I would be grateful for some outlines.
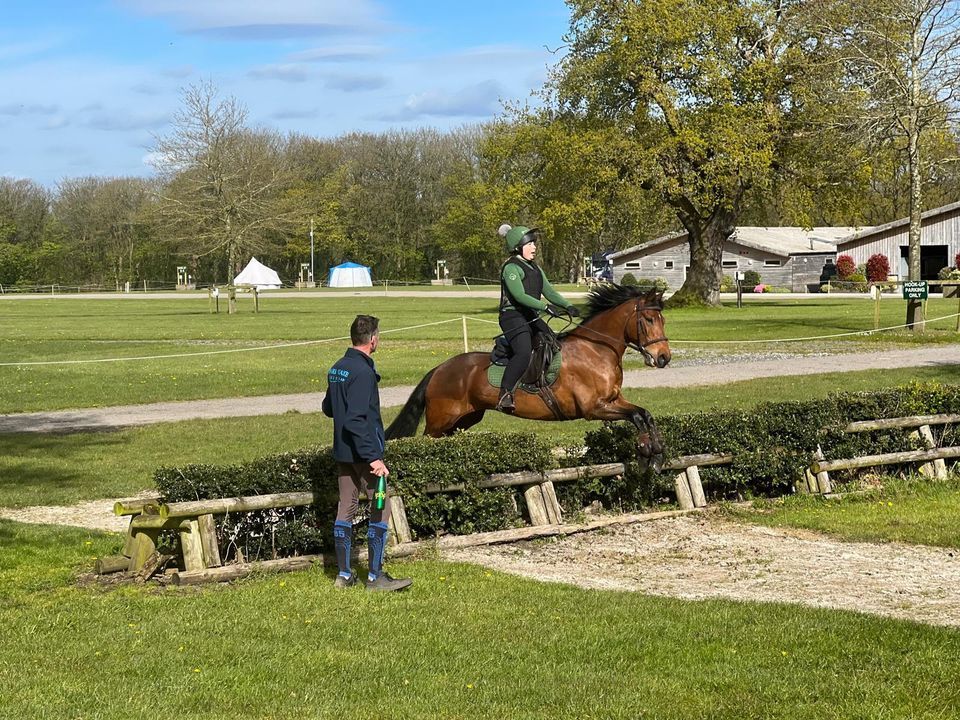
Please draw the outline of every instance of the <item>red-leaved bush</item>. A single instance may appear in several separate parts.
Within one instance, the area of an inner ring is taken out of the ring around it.
[[[955,257],[954,266],[955,268],[960,269],[960,253],[956,253],[958,254]]]
[[[866,272],[867,280],[871,282],[881,282],[886,281],[890,271],[890,267],[888,259],[885,255],[877,253],[871,256],[868,260],[866,266]]]
[[[851,255],[843,254],[836,259],[836,269],[840,280],[847,280],[850,276],[856,272],[856,265]]]

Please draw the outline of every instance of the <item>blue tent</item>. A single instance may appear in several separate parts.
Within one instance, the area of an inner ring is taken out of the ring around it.
[[[370,268],[353,262],[346,262],[330,268],[328,273],[327,284],[328,287],[357,287],[372,286],[372,282]]]

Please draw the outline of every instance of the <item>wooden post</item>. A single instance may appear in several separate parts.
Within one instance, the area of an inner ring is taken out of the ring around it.
[[[236,288],[232,285],[228,287],[228,314],[236,314]]]
[[[675,476],[675,486],[678,504],[684,510],[690,510],[695,508],[687,478],[686,470]]]
[[[100,575],[126,571],[129,569],[130,559],[122,555],[116,556],[107,556],[96,559],[94,573]]]
[[[251,290],[254,298],[255,306],[255,313],[258,313],[259,309],[259,292],[257,287],[253,286]]]
[[[184,521],[185,527],[179,533],[180,540],[184,563],[184,569],[188,571],[197,570],[201,570],[205,568],[203,555],[203,550],[200,537],[199,523],[196,519]]]
[[[129,571],[139,571],[150,556],[156,549],[156,538],[157,530],[148,529],[136,529],[135,538],[129,566]]]
[[[811,471],[809,467],[804,469],[804,483],[801,487],[807,492],[816,494],[818,492],[818,488],[816,476]]]
[[[394,495],[390,497],[391,515],[392,522],[395,529],[398,543],[412,542],[412,536],[406,514],[405,509],[405,505],[402,499],[399,495]]]
[[[462,327],[464,347],[464,354],[469,352],[468,338],[467,325],[467,319],[465,315],[462,315]]]
[[[832,493],[832,485],[831,480],[827,471],[821,471],[816,473],[817,485],[817,491],[822,494]],[[826,459],[819,444],[814,455],[815,460],[820,461]]]
[[[533,484],[524,489],[524,495],[530,518],[531,525],[536,526],[551,524],[549,516],[545,505],[542,491],[539,484]]]
[[[548,481],[541,484],[541,490],[550,524],[560,524],[562,521],[562,511],[558,501],[553,483]]]
[[[873,285],[874,291],[874,322],[875,330],[878,330],[880,326],[880,302],[882,294],[881,289],[879,285]]]
[[[215,522],[213,514],[204,514],[199,516],[197,520],[199,529],[199,533],[202,550],[203,560],[205,567],[218,567],[222,565],[221,557],[219,551]]]
[[[945,462],[942,458],[937,458],[931,463],[927,463],[920,467],[920,472],[928,475],[937,479],[946,479],[947,475],[947,470]],[[934,449],[936,445],[929,425],[922,425],[917,432],[919,437],[927,449]]]
[[[700,477],[698,467],[695,465],[686,468],[686,474],[687,480],[690,490],[691,497],[694,507],[705,507],[707,504]]]

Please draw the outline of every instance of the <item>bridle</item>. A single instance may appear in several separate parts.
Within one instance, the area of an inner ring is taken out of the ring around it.
[[[636,320],[638,342],[633,342],[626,340],[626,333],[627,325],[630,320],[629,316],[625,319],[622,334],[625,344],[629,347],[641,353],[645,359],[655,364],[655,359],[652,354],[646,348],[651,345],[661,342],[667,342],[668,338],[663,335],[640,344],[639,339],[641,335],[645,336],[646,332],[642,331],[641,308],[641,299],[638,298],[634,307],[634,316]],[[590,327],[581,323],[576,325],[576,329],[584,330],[602,338],[605,338],[618,343],[619,339]]]
[[[656,361],[652,354],[646,349],[649,345],[669,341],[664,334],[656,338],[648,340],[642,344],[638,343],[642,333],[646,337],[646,331],[641,332],[642,321],[640,299],[638,298],[635,305],[634,312],[637,328],[637,342],[626,341],[627,346],[632,348],[641,353],[648,362],[655,365]],[[629,317],[625,320],[624,329],[624,338],[626,338],[626,326],[629,321]]]

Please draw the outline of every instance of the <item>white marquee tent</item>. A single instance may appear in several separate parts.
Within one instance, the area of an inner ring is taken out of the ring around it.
[[[259,262],[254,256],[247,265],[234,280],[234,285],[250,285],[254,286],[259,290],[280,288],[282,284],[278,275],[275,271]]]
[[[328,287],[357,287],[372,286],[372,281],[369,267],[350,262],[347,262],[340,265],[330,268],[327,281]]]

